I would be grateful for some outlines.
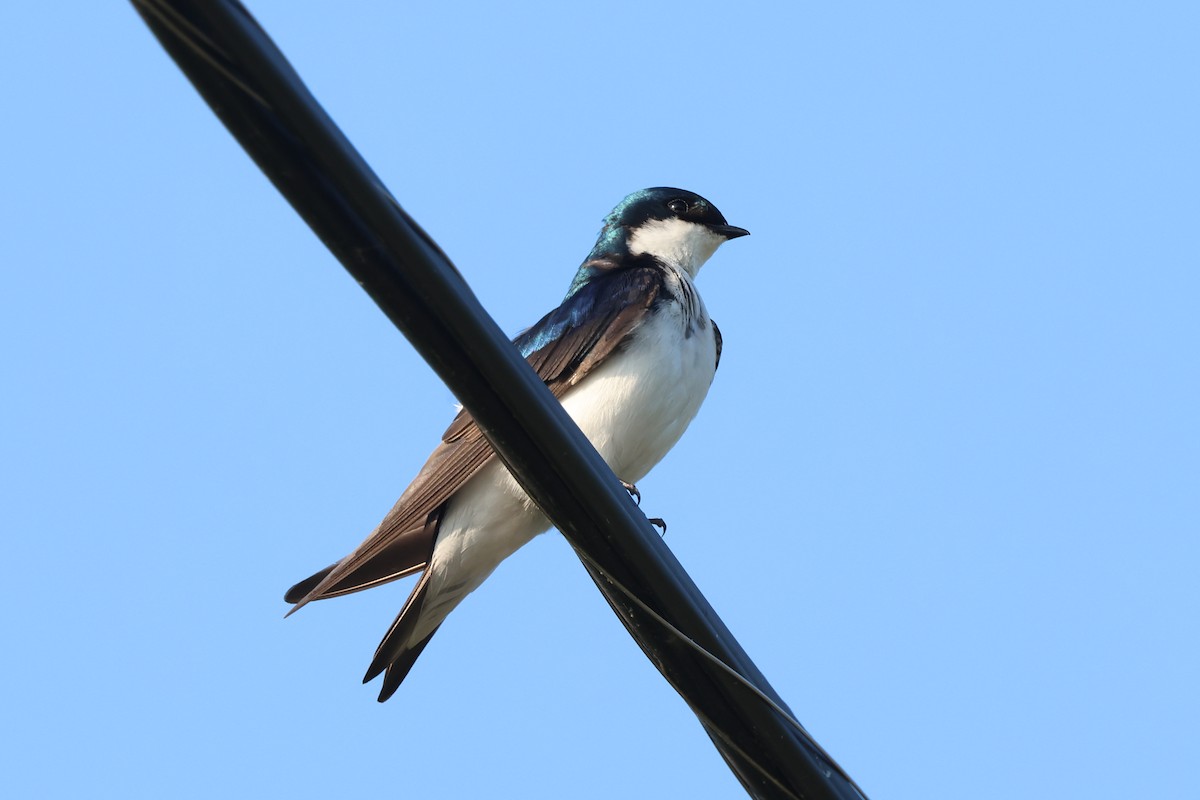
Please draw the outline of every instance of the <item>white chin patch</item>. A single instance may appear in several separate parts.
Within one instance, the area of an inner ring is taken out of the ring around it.
[[[651,220],[634,230],[629,241],[630,252],[634,255],[648,254],[677,267],[694,276],[725,239],[698,223],[673,218],[665,220]]]

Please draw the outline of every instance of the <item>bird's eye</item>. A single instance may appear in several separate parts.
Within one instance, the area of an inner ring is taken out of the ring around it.
[[[689,205],[687,201],[682,199],[675,199],[668,202],[667,206],[673,213],[680,214],[686,213],[689,209]]]

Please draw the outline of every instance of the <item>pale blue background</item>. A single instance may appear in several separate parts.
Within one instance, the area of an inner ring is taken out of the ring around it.
[[[1200,469],[1199,14],[1194,3],[472,4],[256,1],[250,7],[398,198],[447,250],[504,329],[515,332],[557,303],[608,209],[629,190],[665,183],[700,191],[754,236],[727,245],[702,272],[700,286],[726,337],[725,357],[706,406],[679,447],[642,486],[645,510],[669,519],[668,543],[798,716],[874,798],[1195,797],[1200,705]],[[311,607],[284,622],[283,589],[352,548],[390,506],[451,417],[453,398],[231,140],[127,4],[6,3],[0,11],[3,123],[2,446],[4,784],[8,797],[738,797],[741,791],[686,708],[631,642],[558,534],[546,535],[513,558],[443,628],[395,699],[382,707],[358,680],[409,583]]]

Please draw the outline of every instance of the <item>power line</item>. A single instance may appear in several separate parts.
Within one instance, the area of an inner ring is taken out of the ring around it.
[[[209,105],[283,195],[470,411],[505,464],[576,550],[598,587],[642,649],[697,715],[728,764],[753,798],[859,799],[864,797],[847,775],[794,720],[794,715],[751,661],[598,454],[487,313],[437,244],[409,217],[304,86],[286,59],[244,7],[233,0],[132,0],[135,8]]]

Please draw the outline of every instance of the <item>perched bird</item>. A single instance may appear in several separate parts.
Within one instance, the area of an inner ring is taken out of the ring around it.
[[[729,225],[715,206],[691,191],[653,187],[629,195],[606,217],[596,244],[578,270],[561,305],[515,339],[515,344],[627,488],[637,496],[635,486],[678,440],[703,402],[721,357],[722,339],[693,283],[698,270],[724,241],[749,234],[745,229]],[[515,481],[466,411],[461,411],[419,473],[378,527],[347,557],[290,588],[284,598],[296,610],[311,601],[355,592],[424,571],[378,648],[363,683],[385,673],[379,701],[390,698],[448,614],[506,558],[551,524]]]

